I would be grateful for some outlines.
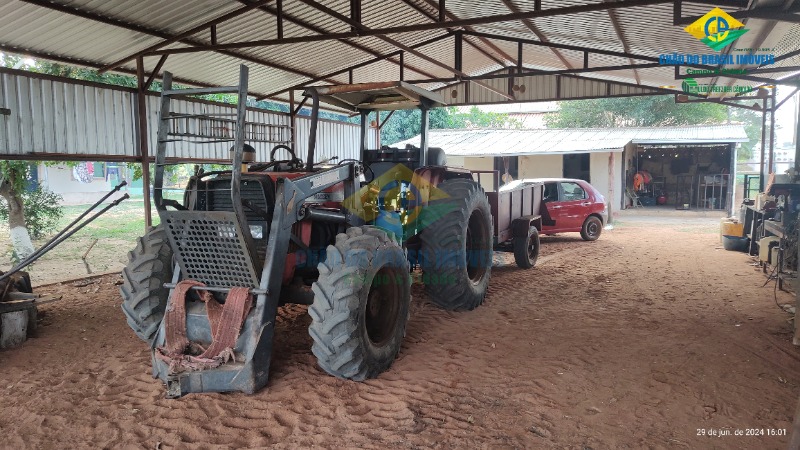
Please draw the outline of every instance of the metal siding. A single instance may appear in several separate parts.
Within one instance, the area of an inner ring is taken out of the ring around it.
[[[315,162],[334,156],[339,156],[338,162],[344,159],[355,159],[360,160],[360,125],[341,122],[319,121],[317,132],[317,141],[315,153]],[[311,120],[306,117],[297,117],[296,122],[296,133],[297,147],[296,152],[299,158],[306,160]],[[373,146],[377,136],[375,128],[370,128],[368,132],[368,142]]]
[[[518,130],[514,129],[483,129],[431,130],[429,145],[442,148],[448,155],[465,156],[554,154],[619,151],[629,142],[640,143],[676,144],[685,145],[742,142],[747,141],[747,136],[742,125],[712,125],[704,126],[617,128],[559,129]],[[407,144],[419,145],[419,136],[393,144],[394,147],[402,147]]]
[[[133,137],[131,115],[119,114],[119,108],[131,108],[133,93],[128,92],[3,73],[0,77],[1,88],[0,105],[11,109],[11,114],[4,121],[0,138],[0,153],[22,155],[32,152],[125,156],[134,156],[134,147],[132,141],[123,139]]]

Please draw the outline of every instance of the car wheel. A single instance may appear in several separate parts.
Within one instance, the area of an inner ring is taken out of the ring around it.
[[[597,240],[600,236],[602,232],[603,226],[602,221],[598,217],[594,216],[589,216],[583,224],[581,232],[581,236],[584,240],[589,241],[593,241]]]

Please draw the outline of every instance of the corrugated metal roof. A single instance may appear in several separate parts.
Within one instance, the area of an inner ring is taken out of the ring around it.
[[[163,35],[176,35],[245,6],[248,1],[198,0],[142,0],[137,2],[117,0],[0,0],[0,48],[103,66],[163,41]],[[312,79],[399,50],[382,36],[364,36],[338,41],[311,42],[169,56],[165,67],[179,78],[209,84],[224,84],[242,61],[251,67],[251,92],[287,98],[283,91]],[[615,51],[625,50],[651,57],[674,51],[685,53],[708,53],[710,49],[683,31],[683,26],[672,26],[673,3],[618,8],[613,11],[627,42],[623,43],[608,11],[594,11],[572,14],[474,25],[466,29],[504,36]],[[362,3],[362,24],[375,28],[431,23],[436,20],[437,6],[434,0],[411,0]],[[604,0],[490,0],[447,0],[448,20],[477,18],[512,13],[512,7],[523,12],[533,11],[538,2],[543,10],[600,3]],[[284,36],[292,37],[351,32],[350,24],[299,1],[283,2]],[[217,25],[218,43],[226,43],[277,38],[277,18],[267,10],[255,9]],[[752,30],[741,38],[739,47],[754,44],[764,34],[763,45],[771,45],[778,56],[798,49],[798,24],[751,19],[746,24]],[[556,70],[584,65],[580,51],[525,45],[522,64],[529,69]],[[582,75],[586,77],[636,83],[637,75],[643,86],[681,85],[668,70],[627,70]],[[406,79],[454,76],[451,70],[406,51]],[[472,76],[506,68],[471,45],[464,45],[463,72]],[[358,68],[356,82],[394,81],[399,73],[396,60]],[[494,39],[473,38],[469,40],[507,64],[516,62],[517,44]],[[447,38],[418,49],[438,62],[453,66],[453,39]],[[441,29],[392,34],[388,37],[408,47],[449,31]],[[349,0],[328,0],[319,3],[344,16],[351,14]],[[608,56],[591,56],[589,65],[628,64],[627,58]],[[52,5],[79,9],[83,14],[118,22],[117,26],[52,9]],[[711,7],[683,2],[683,16],[701,15]],[[210,29],[201,30],[189,38],[197,43],[211,44]],[[158,58],[147,58],[146,69],[151,70]],[[798,64],[799,55],[780,64]],[[274,12],[275,3],[268,3],[264,8]],[[720,84],[734,83],[734,79],[724,78]],[[766,0],[758,0],[754,7],[766,5]],[[135,66],[129,62],[122,66],[129,70]],[[529,28],[528,23],[537,29],[540,37]],[[766,77],[788,76],[789,72]],[[347,75],[332,78],[341,82]]]
[[[604,128],[517,130],[501,129],[448,129],[430,130],[429,146],[443,148],[446,154],[456,156],[513,156],[539,154],[552,154],[606,152],[621,152],[625,145],[632,142],[638,144],[663,144],[686,145],[736,143],[749,141],[742,125],[732,124],[730,125],[709,125],[666,127]],[[402,147],[408,144],[418,146],[420,139],[416,137],[393,144],[393,147]]]

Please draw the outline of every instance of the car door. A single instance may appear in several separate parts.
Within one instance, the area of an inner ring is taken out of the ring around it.
[[[576,182],[570,181],[559,182],[559,201],[554,206],[558,216],[557,223],[558,228],[569,230],[578,230],[582,227],[584,219],[588,214],[591,202],[585,189]]]
[[[541,212],[543,221],[542,230],[545,233],[557,233],[563,226],[560,215],[562,207],[560,200],[560,187],[558,182],[545,182],[544,188]]]

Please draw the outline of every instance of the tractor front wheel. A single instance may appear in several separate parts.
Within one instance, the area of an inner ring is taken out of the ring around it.
[[[172,281],[173,269],[172,263],[173,253],[169,245],[164,227],[160,225],[149,230],[144,236],[139,238],[136,247],[128,253],[128,265],[122,270],[123,284],[120,289],[123,300],[122,309],[126,316],[128,324],[136,334],[151,346],[164,315],[169,294],[169,288],[164,288],[163,284]]]
[[[402,248],[382,230],[369,226],[351,228],[337,236],[335,245],[328,246],[326,260],[318,265],[319,278],[313,285],[314,301],[309,310],[312,320],[308,330],[313,340],[312,351],[317,358],[319,366],[328,373],[337,377],[359,381],[375,377],[390,367],[399,351],[404,335],[409,313],[411,280],[408,260]]]

